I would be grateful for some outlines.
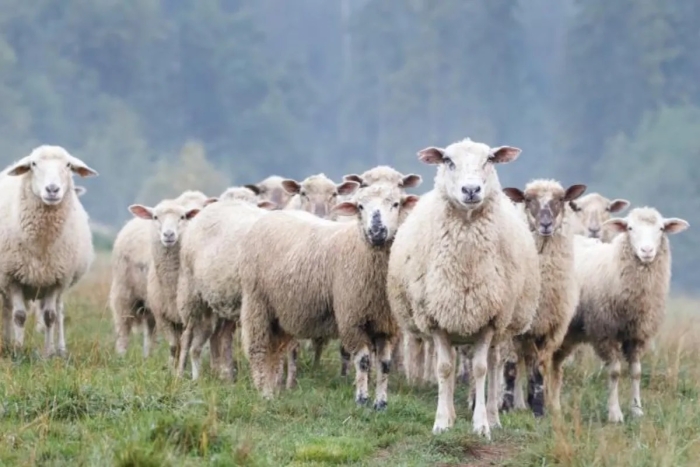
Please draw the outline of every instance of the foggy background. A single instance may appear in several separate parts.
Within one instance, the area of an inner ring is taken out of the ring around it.
[[[191,187],[216,196],[229,185],[257,182],[271,173],[299,180],[321,171],[338,182],[345,173],[359,172],[378,164],[391,164],[403,173],[418,172],[425,178],[419,194],[431,188],[435,169],[418,163],[415,152],[429,145],[443,146],[467,136],[490,145],[513,145],[524,149],[520,160],[498,168],[503,185],[522,185],[533,177],[555,177],[565,185],[582,183],[610,198],[627,198],[636,206],[647,204],[658,208],[666,217],[684,217],[692,228],[672,238],[675,288],[687,292],[698,292],[700,240],[700,5],[697,0],[199,0],[2,0],[0,8],[0,162],[4,166],[24,156],[37,144],[61,144],[101,173],[99,178],[75,181],[89,189],[82,199],[94,222],[116,231],[130,216],[126,206],[134,202],[152,203]]]

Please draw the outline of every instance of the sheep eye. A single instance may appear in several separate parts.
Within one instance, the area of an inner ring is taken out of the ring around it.
[[[393,208],[397,208],[399,207],[399,203],[397,202],[396,202],[393,204]]]
[[[306,197],[307,195],[308,194],[304,191],[301,191],[300,194],[300,196]]]
[[[358,207],[359,210],[364,210],[364,206],[361,204],[359,204]]]
[[[67,163],[66,166],[68,168],[72,167],[71,166],[71,163]]]
[[[335,191],[332,195],[333,198],[337,197],[338,195],[337,191],[336,193]]]
[[[180,219],[183,220],[187,219],[186,218],[185,214],[184,216],[183,214]]]
[[[446,157],[442,159],[444,163],[450,170],[454,170],[456,166],[452,160],[451,158]]]
[[[154,215],[153,218],[153,220],[158,220],[158,216]]]
[[[632,226],[628,226],[627,229],[628,231],[632,231],[633,230]]]
[[[36,162],[32,161],[31,164],[32,167],[36,167],[37,163],[36,165]]]

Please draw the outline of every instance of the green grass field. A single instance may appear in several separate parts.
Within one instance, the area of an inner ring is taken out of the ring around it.
[[[700,464],[700,314],[692,300],[674,299],[655,353],[649,353],[643,361],[642,395],[646,418],[632,421],[629,416],[629,381],[625,375],[621,385],[621,402],[627,420],[623,426],[606,425],[606,376],[589,352],[582,360],[567,368],[563,398],[564,412],[561,419],[536,420],[528,414],[506,414],[501,417],[503,428],[495,431],[491,442],[472,436],[466,388],[458,387],[456,405],[459,416],[454,430],[438,437],[431,435],[438,388],[410,389],[399,374],[392,375],[388,410],[384,413],[354,406],[352,380],[340,378],[337,345],[328,346],[321,371],[312,372],[309,353],[301,353],[299,387],[270,402],[263,401],[252,387],[246,362],[237,348],[240,372],[237,383],[223,383],[206,374],[200,381],[176,380],[166,369],[167,347],[161,340],[150,360],[141,358],[141,333],[134,335],[126,359],[115,357],[111,315],[106,305],[109,285],[108,258],[100,257],[90,274],[68,295],[66,329],[69,358],[45,360],[39,357],[44,338],[28,326],[26,340],[28,351],[16,357],[3,356],[0,361],[0,465],[143,466],[246,465],[256,466],[309,465],[416,466],[451,465],[474,466],[499,465],[522,466],[679,466]]]

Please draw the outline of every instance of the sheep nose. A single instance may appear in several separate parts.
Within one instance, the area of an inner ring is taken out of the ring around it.
[[[469,196],[470,198],[473,197],[481,191],[481,186],[476,184],[470,184],[466,185],[463,185],[461,189],[462,193]]]
[[[545,229],[548,229],[552,227],[553,223],[551,220],[542,220],[540,223],[541,227]]]
[[[171,230],[166,230],[168,231],[164,231],[163,234],[164,239],[169,240],[174,240],[175,238],[175,232]]]
[[[597,237],[599,234],[601,229],[599,228],[601,227],[592,227],[594,228],[589,228],[590,236],[595,237]]]
[[[52,184],[47,185],[45,188],[46,192],[51,195],[56,195],[60,191],[60,187],[57,185],[52,183]]]
[[[649,254],[653,253],[654,249],[653,247],[649,246],[644,246],[640,248],[640,251],[645,254]]]

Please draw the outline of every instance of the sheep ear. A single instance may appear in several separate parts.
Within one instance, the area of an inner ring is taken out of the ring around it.
[[[500,147],[492,148],[489,156],[489,160],[494,163],[508,163],[513,161],[517,159],[521,152],[521,149],[515,147],[505,146]]]
[[[87,190],[85,187],[76,185],[75,187],[74,185],[74,190],[77,196],[79,197],[85,194]]]
[[[353,193],[360,187],[360,183],[356,181],[351,181],[349,180],[337,185],[337,190],[340,195],[349,195]]]
[[[576,199],[583,195],[587,188],[587,186],[582,184],[577,184],[569,187],[566,191],[564,197],[564,202],[571,202]]]
[[[7,172],[6,171],[7,175],[15,176],[22,175],[28,172],[31,168],[31,161],[29,156],[28,156],[16,162]]]
[[[689,228],[689,223],[683,219],[677,218],[668,218],[664,220],[664,232],[669,234],[673,234],[681,232]]]
[[[604,227],[608,227],[614,231],[621,233],[627,231],[628,227],[628,222],[624,219],[617,218],[613,218],[604,222],[603,225]]]
[[[217,197],[210,197],[204,201],[204,206],[207,206],[214,203],[219,201],[219,198]]]
[[[420,199],[419,196],[413,195],[407,195],[403,197],[401,203],[402,209],[409,210],[413,209]]]
[[[88,166],[82,161],[76,157],[72,156],[68,156],[68,160],[71,171],[75,173],[84,178],[86,177],[95,176],[99,175],[98,172]]]
[[[515,203],[520,203],[524,202],[525,198],[524,192],[518,188],[512,187],[506,187],[508,188],[503,188],[503,192],[509,199]]]
[[[411,188],[416,187],[421,184],[422,180],[422,176],[415,174],[411,174],[404,176],[399,187],[404,188]]]
[[[248,189],[252,191],[255,195],[260,195],[262,191],[257,185],[253,184],[245,184],[247,185],[243,185],[243,187]]]
[[[622,211],[627,208],[630,204],[630,202],[624,199],[616,199],[612,201],[611,201],[607,208],[607,211],[612,213],[616,213]]]
[[[269,210],[274,210],[278,207],[275,203],[268,201],[261,201],[257,203],[257,206],[262,209]]]
[[[185,215],[185,217],[188,221],[189,220],[193,218],[197,215],[198,215],[201,210],[200,208],[194,208],[189,210],[188,210]]]
[[[444,157],[445,149],[436,147],[429,147],[422,150],[417,153],[419,160],[427,164],[438,164],[443,162]]]
[[[150,220],[154,218],[153,209],[139,204],[129,206],[128,210],[136,217],[141,218],[146,220]]]
[[[360,186],[363,184],[363,180],[359,175],[355,174],[351,174],[349,175],[345,175],[343,178],[344,181],[352,181],[357,182]]]
[[[340,215],[351,216],[356,215],[359,211],[359,210],[356,204],[352,202],[342,202],[333,207],[333,211]]]
[[[301,189],[301,185],[297,182],[294,180],[290,179],[286,179],[281,182],[282,185],[285,191],[291,195],[298,194]]]

